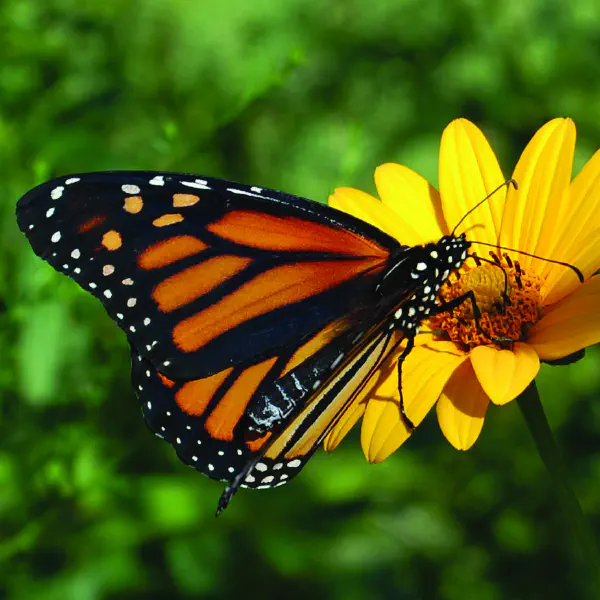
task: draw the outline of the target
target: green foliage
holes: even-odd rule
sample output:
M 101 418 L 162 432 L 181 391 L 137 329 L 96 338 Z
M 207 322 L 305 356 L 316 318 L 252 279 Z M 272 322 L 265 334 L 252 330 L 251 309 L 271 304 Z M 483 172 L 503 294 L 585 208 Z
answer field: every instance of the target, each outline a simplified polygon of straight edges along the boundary
M 129 360 L 125 340 L 93 299 L 33 256 L 14 222 L 14 203 L 28 188 L 54 175 L 93 170 L 143 168 L 203 173 L 282 189 L 323 201 L 337 184 L 373 191 L 373 167 L 389 160 L 406 164 L 435 180 L 438 142 L 442 129 L 452 118 L 465 115 L 483 128 L 500 154 L 507 175 L 528 137 L 551 116 L 573 116 L 579 128 L 578 165 L 598 146 L 600 8 L 594 0 L 529 0 L 495 3 L 473 0 L 307 2 L 303 1 L 86 0 L 22 0 L 0 3 L 0 253 L 0 348 L 0 598 L 19 600 L 87 600 L 153 598 L 397 598 L 467 600 L 595 598 L 576 564 L 544 471 L 516 406 L 490 409 L 482 437 L 470 453 L 457 453 L 442 439 L 432 414 L 404 448 L 382 465 L 367 465 L 354 437 L 332 455 L 318 454 L 294 484 L 271 492 L 241 492 L 222 518 L 212 517 L 221 486 L 181 466 L 170 449 L 147 432 L 129 385 Z M 592 523 L 600 533 L 599 352 L 591 348 L 584 360 L 566 367 L 543 367 L 539 391 L 568 462 L 575 488 Z

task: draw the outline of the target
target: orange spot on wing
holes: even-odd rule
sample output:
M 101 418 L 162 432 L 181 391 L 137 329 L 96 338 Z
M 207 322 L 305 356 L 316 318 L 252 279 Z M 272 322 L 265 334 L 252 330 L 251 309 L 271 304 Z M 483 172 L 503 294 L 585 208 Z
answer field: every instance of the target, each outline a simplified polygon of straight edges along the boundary
M 186 382 L 175 394 L 175 400 L 179 407 L 187 414 L 194 416 L 199 416 L 203 414 L 214 395 L 234 369 L 230 368 L 206 378 Z
M 311 251 L 328 252 L 348 256 L 375 256 L 384 259 L 389 255 L 388 250 L 361 236 L 344 229 L 317 223 L 295 217 L 279 217 L 255 211 L 238 210 L 228 213 L 218 221 L 209 225 L 207 229 L 223 238 L 242 245 L 274 251 Z
M 166 214 L 153 220 L 152 224 L 156 227 L 163 227 L 171 225 L 184 220 L 184 217 L 180 214 Z
M 110 230 L 103 235 L 101 243 L 107 250 L 112 251 L 119 249 L 122 245 L 122 238 L 120 233 L 115 230 Z
M 261 449 L 271 436 L 273 432 L 267 432 L 266 434 L 259 438 L 252 440 L 247 440 L 246 445 L 250 451 L 255 452 Z
M 152 296 L 158 305 L 159 309 L 164 312 L 169 312 L 187 304 L 205 294 L 243 269 L 250 263 L 251 259 L 228 255 L 215 257 L 186 269 L 166 279 L 157 285 L 152 292 Z
M 359 275 L 370 269 L 380 267 L 382 262 L 377 259 L 330 261 L 319 261 L 279 266 L 257 276 L 215 304 L 177 324 L 173 330 L 173 340 L 177 347 L 186 352 L 195 351 L 221 334 L 257 316 L 265 314 L 278 308 L 290 305 L 334 287 Z
M 205 428 L 213 438 L 228 441 L 233 441 L 233 430 L 243 415 L 250 400 L 258 387 L 278 358 L 274 357 L 250 367 L 243 371 L 237 379 L 231 386 L 206 420 Z
M 84 233 L 102 224 L 106 220 L 106 216 L 102 215 L 100 216 L 96 216 L 86 221 L 78 227 L 78 233 Z
M 190 235 L 181 235 L 163 240 L 149 247 L 141 253 L 138 259 L 138 265 L 143 269 L 148 270 L 162 267 L 173 263 L 186 257 L 194 255 L 209 247 L 200 240 Z
M 137 214 L 142 210 L 143 206 L 143 201 L 141 196 L 127 196 L 124 201 L 124 210 L 131 214 Z
M 192 206 L 199 202 L 200 200 L 199 196 L 191 194 L 184 194 L 180 193 L 173 195 L 173 205 L 175 208 Z
M 161 373 L 157 371 L 157 374 L 161 381 L 166 387 L 170 388 L 174 387 L 175 383 L 175 382 L 171 380 Z

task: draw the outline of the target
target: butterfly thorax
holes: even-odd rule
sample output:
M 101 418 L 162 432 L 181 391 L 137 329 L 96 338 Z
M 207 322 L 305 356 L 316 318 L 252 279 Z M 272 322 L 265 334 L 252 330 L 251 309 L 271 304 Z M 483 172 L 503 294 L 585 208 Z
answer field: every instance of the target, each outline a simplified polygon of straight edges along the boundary
M 376 288 L 376 292 L 382 297 L 382 305 L 394 307 L 394 327 L 403 330 L 408 335 L 415 335 L 418 331 L 421 322 L 434 312 L 438 306 L 439 290 L 453 272 L 460 268 L 464 262 L 471 244 L 466 240 L 465 234 L 458 236 L 449 235 L 443 237 L 437 242 L 411 247 L 404 247 L 390 257 L 389 266 L 383 274 Z

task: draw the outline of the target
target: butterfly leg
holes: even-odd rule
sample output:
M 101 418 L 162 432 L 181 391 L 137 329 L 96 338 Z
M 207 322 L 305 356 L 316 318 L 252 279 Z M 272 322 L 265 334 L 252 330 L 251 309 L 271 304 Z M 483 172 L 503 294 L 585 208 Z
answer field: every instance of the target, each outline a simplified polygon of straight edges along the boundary
M 402 383 L 402 366 L 404 361 L 414 347 L 414 336 L 407 337 L 407 344 L 405 348 L 398 358 L 397 366 L 398 378 L 398 387 L 400 398 L 399 406 L 402 419 L 410 433 L 414 432 L 415 426 L 411 420 L 406 414 L 403 396 Z

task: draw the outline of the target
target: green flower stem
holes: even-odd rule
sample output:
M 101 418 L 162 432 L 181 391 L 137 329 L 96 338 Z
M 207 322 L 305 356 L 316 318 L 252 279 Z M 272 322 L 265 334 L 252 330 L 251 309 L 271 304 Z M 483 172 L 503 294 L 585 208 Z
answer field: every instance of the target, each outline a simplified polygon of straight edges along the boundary
M 595 582 L 596 588 L 600 593 L 600 555 L 596 541 L 578 500 L 569 482 L 569 474 L 556 443 L 542 406 L 535 381 L 533 381 L 523 393 L 516 399 L 536 445 L 539 454 L 551 478 L 555 494 L 576 544 L 578 552 L 591 570 L 591 579 Z

